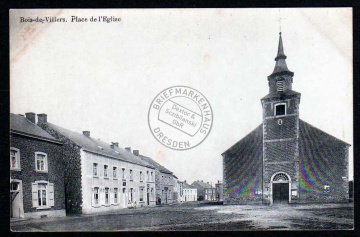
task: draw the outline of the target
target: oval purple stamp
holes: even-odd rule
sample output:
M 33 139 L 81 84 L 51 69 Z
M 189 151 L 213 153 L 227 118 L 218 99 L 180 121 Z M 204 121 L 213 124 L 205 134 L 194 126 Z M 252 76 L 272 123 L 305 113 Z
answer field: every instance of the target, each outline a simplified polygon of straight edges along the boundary
M 155 97 L 150 106 L 148 116 L 149 127 L 153 135 L 160 143 L 169 148 L 177 150 L 186 150 L 197 146 L 207 137 L 211 130 L 213 119 L 213 115 L 211 106 L 208 100 L 198 91 L 192 88 L 185 86 L 173 86 L 162 91 Z

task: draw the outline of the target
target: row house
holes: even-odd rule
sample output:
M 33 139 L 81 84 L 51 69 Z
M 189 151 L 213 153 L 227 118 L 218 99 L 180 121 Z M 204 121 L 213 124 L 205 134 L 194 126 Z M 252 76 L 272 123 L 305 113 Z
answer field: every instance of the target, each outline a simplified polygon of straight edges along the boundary
M 205 182 L 202 180 L 196 180 L 198 181 L 194 181 L 191 185 L 197 188 L 197 200 L 202 201 L 200 200 L 214 201 L 216 200 L 215 189 L 209 182 Z
M 26 118 L 22 115 L 10 114 L 10 202 L 11 218 L 32 218 L 65 216 L 64 178 L 62 173 L 63 167 L 62 156 L 63 146 L 62 142 L 49 134 L 35 124 L 35 113 L 26 113 Z
M 57 139 L 63 143 L 64 177 L 66 209 L 68 213 L 81 213 L 86 214 L 111 211 L 123 208 L 147 206 L 155 205 L 155 169 L 152 165 L 145 162 L 137 156 L 131 153 L 129 149 L 120 148 L 117 142 L 110 144 L 91 137 L 89 131 L 84 131 L 81 133 L 77 133 L 48 122 L 46 114 L 38 114 L 38 125 Z
M 183 193 L 182 198 L 182 202 L 198 201 L 197 200 L 197 188 L 187 183 L 186 180 L 183 182 L 182 183 L 182 191 Z
M 142 160 L 148 164 L 153 166 L 155 169 L 155 176 L 156 198 L 156 203 L 157 205 L 174 203 L 178 201 L 178 193 L 176 185 L 177 182 L 175 177 L 172 172 L 161 165 L 149 157 L 141 155 L 140 155 L 138 150 L 134 150 L 133 152 L 136 156 L 141 158 Z

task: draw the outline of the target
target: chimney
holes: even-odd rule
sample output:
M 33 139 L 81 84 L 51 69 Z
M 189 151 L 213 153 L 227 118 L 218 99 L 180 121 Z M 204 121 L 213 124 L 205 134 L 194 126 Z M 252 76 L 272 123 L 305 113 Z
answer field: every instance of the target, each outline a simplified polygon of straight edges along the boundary
M 133 154 L 137 156 L 139 156 L 139 150 L 133 150 Z
M 116 146 L 114 147 L 119 147 L 119 143 L 117 142 L 112 142 L 112 145 Z
M 127 151 L 131 152 L 131 147 L 125 147 L 125 148 Z
M 27 112 L 29 113 L 25 113 L 27 119 L 31 122 L 35 124 L 35 113 L 31 112 Z
M 38 119 L 38 123 L 47 123 L 47 115 L 45 114 L 39 114 L 37 115 Z
M 87 136 L 85 137 L 90 137 L 90 131 L 83 131 L 83 135 Z
M 114 148 L 114 144 L 111 144 L 110 146 L 113 150 Z

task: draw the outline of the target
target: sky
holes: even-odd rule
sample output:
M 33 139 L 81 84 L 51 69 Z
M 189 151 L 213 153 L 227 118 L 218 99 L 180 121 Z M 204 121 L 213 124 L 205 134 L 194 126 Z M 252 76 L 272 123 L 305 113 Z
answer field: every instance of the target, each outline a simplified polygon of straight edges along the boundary
M 353 145 L 352 56 L 352 8 L 274 9 L 172 9 L 50 10 L 10 10 L 10 112 L 23 115 L 27 112 L 46 113 L 50 123 L 78 132 L 89 130 L 92 137 L 108 142 L 119 142 L 120 146 L 140 150 L 140 154 L 150 157 L 169 169 L 180 179 L 191 183 L 197 179 L 214 183 L 222 179 L 222 153 L 262 123 L 262 111 L 260 99 L 268 93 L 267 76 L 271 74 L 275 65 L 280 27 L 279 16 L 281 17 L 281 30 L 288 68 L 294 72 L 293 90 L 301 93 L 300 118 L 318 128 L 348 143 Z M 211 133 L 198 147 L 184 151 L 172 150 L 160 144 L 151 134 L 147 120 L 149 106 L 156 95 L 166 88 L 179 85 L 192 87 L 203 94 L 211 104 L 214 118 Z M 121 22 L 71 22 L 71 16 L 90 18 L 104 16 L 121 18 Z M 44 23 L 20 22 L 20 18 L 51 17 L 65 18 L 68 22 Z M 351 145 L 350 154 L 349 179 L 353 180 L 353 149 Z

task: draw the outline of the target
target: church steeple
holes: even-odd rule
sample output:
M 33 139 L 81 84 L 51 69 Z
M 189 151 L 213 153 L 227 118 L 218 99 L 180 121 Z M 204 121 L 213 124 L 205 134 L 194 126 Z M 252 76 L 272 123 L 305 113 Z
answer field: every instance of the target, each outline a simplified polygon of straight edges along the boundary
M 284 50 L 281 32 L 279 34 L 279 39 L 278 50 L 277 55 L 275 59 L 276 62 L 275 67 L 272 73 L 268 78 L 269 84 L 269 92 L 272 93 L 283 93 L 289 90 L 292 90 L 292 86 L 293 78 L 294 73 L 289 70 L 288 68 L 285 60 L 287 57 L 284 52 Z
M 271 77 L 276 75 L 280 75 L 287 74 L 293 77 L 294 73 L 290 71 L 287 67 L 286 61 L 284 60 L 288 57 L 284 54 L 284 51 L 282 39 L 281 32 L 279 34 L 279 40 L 278 51 L 277 55 L 275 59 L 276 62 L 275 67 L 273 73 L 269 76 Z

